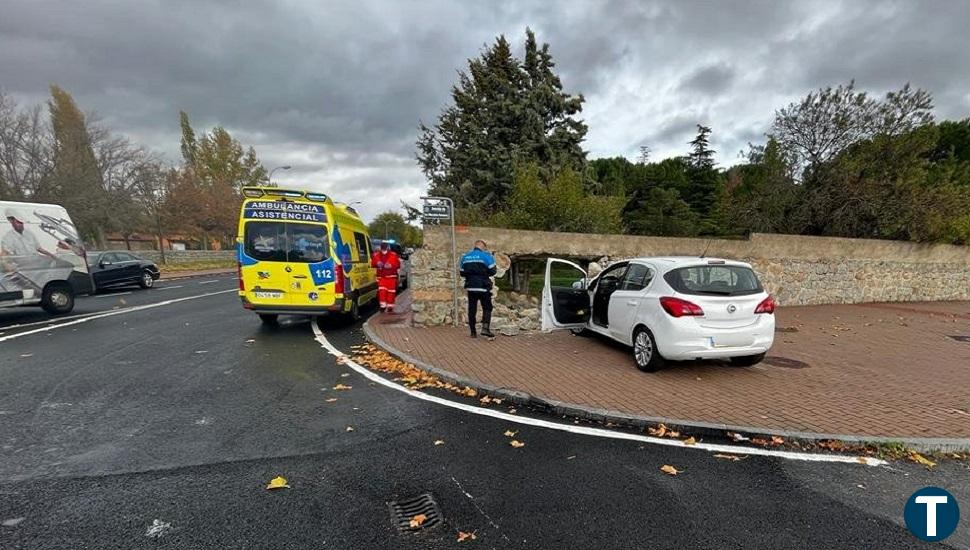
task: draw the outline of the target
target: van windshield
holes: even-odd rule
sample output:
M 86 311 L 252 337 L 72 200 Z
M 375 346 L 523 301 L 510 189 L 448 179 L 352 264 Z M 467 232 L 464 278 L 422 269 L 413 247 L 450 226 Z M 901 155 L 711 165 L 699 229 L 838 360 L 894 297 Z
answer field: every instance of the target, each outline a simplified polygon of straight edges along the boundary
M 735 296 L 761 293 L 763 289 L 755 273 L 749 268 L 741 266 L 722 266 L 705 265 L 675 269 L 665 274 L 664 278 L 673 289 L 682 294 Z
M 316 263 L 330 258 L 326 226 L 286 222 L 252 222 L 246 223 L 244 237 L 244 250 L 247 255 L 259 261 L 293 262 L 300 263 Z

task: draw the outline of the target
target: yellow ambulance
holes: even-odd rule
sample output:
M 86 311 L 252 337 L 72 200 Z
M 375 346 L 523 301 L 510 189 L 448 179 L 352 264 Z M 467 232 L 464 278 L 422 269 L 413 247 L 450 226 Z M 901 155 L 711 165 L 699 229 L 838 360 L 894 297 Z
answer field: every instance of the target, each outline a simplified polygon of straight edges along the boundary
M 335 312 L 357 319 L 362 308 L 373 303 L 377 296 L 376 270 L 370 266 L 371 248 L 367 227 L 354 209 L 321 193 L 268 187 L 245 187 L 237 237 L 239 294 L 243 307 L 256 313 L 264 323 L 275 324 L 279 314 L 319 315 Z

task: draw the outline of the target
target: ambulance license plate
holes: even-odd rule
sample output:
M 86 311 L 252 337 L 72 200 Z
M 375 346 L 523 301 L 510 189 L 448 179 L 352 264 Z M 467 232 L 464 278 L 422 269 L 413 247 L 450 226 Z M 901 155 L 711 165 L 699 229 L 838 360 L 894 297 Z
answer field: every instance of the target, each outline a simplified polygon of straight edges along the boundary
M 280 292 L 254 291 L 253 294 L 255 298 L 264 299 L 278 299 L 282 297 L 282 293 Z

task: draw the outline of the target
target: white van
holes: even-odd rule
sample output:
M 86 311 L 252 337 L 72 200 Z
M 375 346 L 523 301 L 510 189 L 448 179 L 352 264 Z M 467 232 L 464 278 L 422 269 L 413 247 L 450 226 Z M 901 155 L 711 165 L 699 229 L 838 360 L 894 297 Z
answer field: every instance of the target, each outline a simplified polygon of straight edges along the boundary
M 65 209 L 60 205 L 4 201 L 0 201 L 0 269 L 0 308 L 29 305 L 39 305 L 52 314 L 64 314 L 73 310 L 76 295 L 91 293 L 93 286 L 86 259 L 86 252 L 77 230 Z

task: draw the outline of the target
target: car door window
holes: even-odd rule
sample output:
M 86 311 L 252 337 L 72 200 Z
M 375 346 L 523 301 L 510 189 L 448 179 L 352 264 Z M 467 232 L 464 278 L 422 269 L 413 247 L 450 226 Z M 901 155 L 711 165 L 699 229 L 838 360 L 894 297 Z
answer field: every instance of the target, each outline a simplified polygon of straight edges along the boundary
M 101 258 L 100 262 L 106 264 L 117 264 L 119 261 L 117 257 L 117 254 L 113 253 L 106 253 Z
M 130 254 L 124 253 L 114 253 L 115 257 L 116 257 L 118 262 L 129 262 L 134 261 L 134 259 Z
M 358 261 L 365 262 L 369 261 L 370 256 L 368 246 L 367 240 L 366 236 L 361 233 L 355 232 L 354 236 L 356 247 L 358 253 L 359 259 Z
M 644 289 L 649 283 L 652 278 L 652 270 L 647 266 L 640 264 L 631 264 L 627 270 L 620 284 L 618 290 L 638 291 Z

